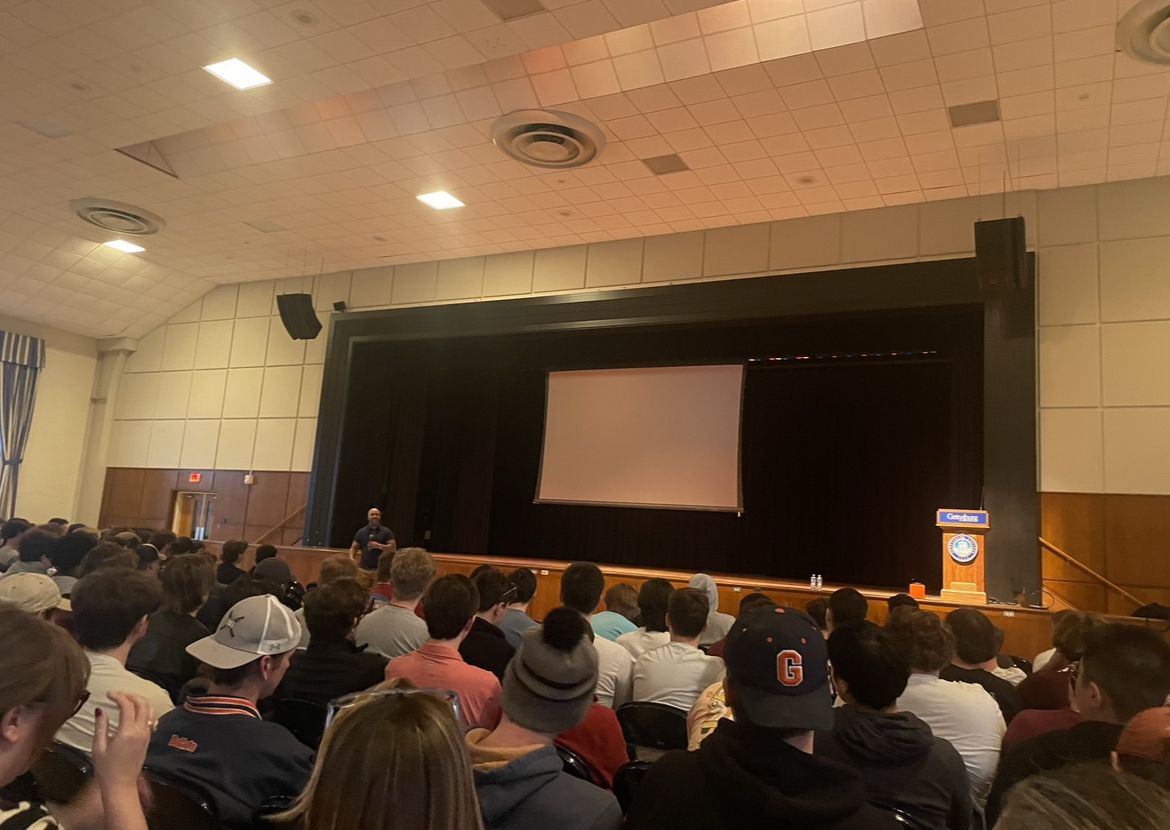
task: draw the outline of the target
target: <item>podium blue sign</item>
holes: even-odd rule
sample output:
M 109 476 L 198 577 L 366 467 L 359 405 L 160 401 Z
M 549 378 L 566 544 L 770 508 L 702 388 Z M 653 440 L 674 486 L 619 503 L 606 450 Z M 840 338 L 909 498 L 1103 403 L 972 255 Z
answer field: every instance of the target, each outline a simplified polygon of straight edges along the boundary
M 936 524 L 941 525 L 956 525 L 987 528 L 989 524 L 989 511 L 972 511 L 938 510 Z

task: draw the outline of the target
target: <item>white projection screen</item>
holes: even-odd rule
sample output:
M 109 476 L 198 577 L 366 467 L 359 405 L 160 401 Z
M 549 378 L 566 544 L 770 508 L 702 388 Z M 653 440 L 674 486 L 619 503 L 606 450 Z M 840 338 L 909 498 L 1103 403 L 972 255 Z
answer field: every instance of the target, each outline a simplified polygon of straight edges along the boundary
M 548 373 L 544 442 L 536 502 L 741 512 L 740 435 L 744 369 L 743 364 L 558 371 Z

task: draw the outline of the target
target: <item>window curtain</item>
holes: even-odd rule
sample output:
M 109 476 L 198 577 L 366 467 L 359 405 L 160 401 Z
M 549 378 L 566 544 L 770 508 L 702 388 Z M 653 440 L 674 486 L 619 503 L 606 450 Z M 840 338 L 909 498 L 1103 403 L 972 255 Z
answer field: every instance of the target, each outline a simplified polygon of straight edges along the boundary
M 19 471 L 32 422 L 39 373 L 45 363 L 45 343 L 42 339 L 0 331 L 0 430 L 0 519 L 14 516 L 18 485 Z

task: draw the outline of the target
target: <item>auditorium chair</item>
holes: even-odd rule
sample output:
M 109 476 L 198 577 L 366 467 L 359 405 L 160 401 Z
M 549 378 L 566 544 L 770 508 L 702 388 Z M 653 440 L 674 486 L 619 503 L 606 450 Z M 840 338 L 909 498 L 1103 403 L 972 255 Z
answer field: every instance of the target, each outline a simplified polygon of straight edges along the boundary
M 54 741 L 34 762 L 31 769 L 40 796 L 50 803 L 65 803 L 72 800 L 93 775 L 92 763 L 86 754 L 76 749 Z
M 273 719 L 286 728 L 300 741 L 314 750 L 318 749 L 323 735 L 327 713 L 327 707 L 316 702 L 294 698 L 283 698 L 275 702 Z
M 221 830 L 214 805 L 210 798 L 197 787 L 187 781 L 166 773 L 147 768 L 142 771 L 151 795 L 143 803 L 148 825 L 151 830 Z
M 652 764 L 642 761 L 631 761 L 618 769 L 614 775 L 613 792 L 619 803 L 623 814 L 627 814 L 633 801 L 636 790 Z
M 660 751 L 679 750 L 686 750 L 688 746 L 687 719 L 687 712 L 664 704 L 648 702 L 631 702 L 623 705 L 615 711 L 627 743 L 634 746 L 648 748 Z
M 578 754 L 569 749 L 559 745 L 554 746 L 562 762 L 563 770 L 574 777 L 590 782 L 594 781 L 593 771 L 585 760 Z

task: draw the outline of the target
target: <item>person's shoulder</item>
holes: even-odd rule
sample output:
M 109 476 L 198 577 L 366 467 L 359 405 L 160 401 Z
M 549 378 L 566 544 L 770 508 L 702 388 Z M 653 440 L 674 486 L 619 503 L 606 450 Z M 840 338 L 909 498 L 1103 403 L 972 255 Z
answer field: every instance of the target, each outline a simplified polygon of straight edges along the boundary
M 43 805 L 23 801 L 15 804 L 0 802 L 0 830 L 58 830 L 61 826 L 52 816 Z

